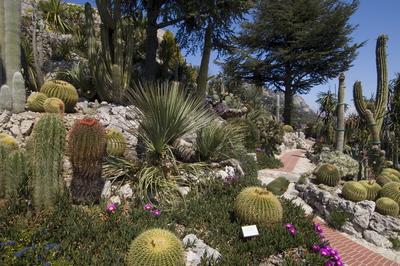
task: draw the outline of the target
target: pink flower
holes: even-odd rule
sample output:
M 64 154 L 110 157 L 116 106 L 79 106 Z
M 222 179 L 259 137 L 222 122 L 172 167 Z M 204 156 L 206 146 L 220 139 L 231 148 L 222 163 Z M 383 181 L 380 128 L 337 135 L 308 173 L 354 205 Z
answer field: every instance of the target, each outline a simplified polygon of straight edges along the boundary
M 288 223 L 288 224 L 285 225 L 285 227 L 293 237 L 294 236 L 297 234 L 297 231 L 293 224 Z
M 117 205 L 113 203 L 111 203 L 107 205 L 106 210 L 107 212 L 114 213 L 116 211 L 117 207 Z
M 148 211 L 153 209 L 153 205 L 150 203 L 148 203 L 144 205 L 144 210 L 147 210 Z
M 318 252 L 320 250 L 320 246 L 318 245 L 314 245 L 313 244 L 312 249 L 314 252 Z
M 320 224 L 314 224 L 314 229 L 317 233 L 322 234 L 323 232 L 323 230 Z
M 156 210 L 152 210 L 151 213 L 155 216 L 160 216 L 161 212 L 159 209 L 154 209 Z
M 330 252 L 326 247 L 324 247 L 319 250 L 321 251 L 319 251 L 322 256 L 329 256 Z

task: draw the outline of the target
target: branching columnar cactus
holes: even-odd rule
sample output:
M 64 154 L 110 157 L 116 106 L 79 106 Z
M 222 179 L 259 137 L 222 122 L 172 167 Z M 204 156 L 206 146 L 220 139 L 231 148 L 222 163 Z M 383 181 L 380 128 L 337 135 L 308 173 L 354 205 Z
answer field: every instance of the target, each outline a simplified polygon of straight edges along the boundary
M 101 193 L 104 183 L 103 179 L 101 178 L 102 170 L 102 162 L 106 152 L 106 135 L 103 127 L 98 120 L 91 118 L 85 118 L 75 122 L 69 133 L 69 153 L 73 169 L 73 178 L 71 184 L 71 192 L 74 201 L 78 203 L 94 203 L 100 200 Z
M 383 197 L 387 197 L 393 199 L 398 204 L 400 204 L 400 183 L 396 182 L 391 182 L 386 184 L 385 184 L 380 192 L 380 196 Z
M 336 141 L 336 151 L 343 152 L 344 146 L 345 123 L 344 118 L 345 105 L 344 101 L 345 85 L 344 80 L 345 82 L 345 77 L 343 73 L 341 73 L 339 77 L 338 101 L 336 112 L 337 114 L 336 137 L 335 135 Z
M 316 174 L 316 179 L 318 183 L 321 183 L 330 186 L 337 186 L 341 178 L 339 171 L 336 166 L 335 166 L 331 164 L 324 164 L 319 167 L 318 168 L 315 174 Z
M 6 166 L 6 180 L 5 189 L 6 195 L 16 195 L 21 184 L 25 179 L 27 175 L 27 169 L 25 152 L 21 150 L 15 150 L 9 154 L 7 159 Z
M 34 112 L 44 112 L 44 103 L 48 97 L 43 93 L 38 92 L 34 92 L 28 97 L 27 101 L 27 105 L 28 109 Z
M 281 222 L 283 217 L 283 209 L 281 204 L 278 198 L 271 192 L 261 187 L 249 187 L 242 190 L 236 198 L 234 204 L 234 209 L 237 216 L 242 223 L 249 224 L 255 224 L 266 227 L 274 225 Z
M 350 200 L 356 202 L 366 200 L 367 196 L 367 191 L 365 187 L 362 184 L 355 181 L 350 181 L 345 183 L 342 189 L 342 194 L 345 199 Z
M 107 141 L 107 153 L 108 155 L 117 156 L 121 156 L 123 155 L 127 145 L 127 141 L 123 134 L 120 132 L 114 129 L 111 128 L 106 130 L 107 134 L 106 133 Z
M 63 101 L 58 98 L 52 97 L 51 98 L 47 98 L 44 103 L 43 106 L 46 113 L 64 113 L 65 109 L 65 107 Z
M 184 250 L 181 241 L 172 232 L 161 229 L 151 229 L 142 233 L 133 240 L 130 246 L 129 252 L 126 259 L 127 266 L 140 266 L 144 265 L 161 266 L 181 266 L 185 265 L 184 260 Z
M 366 188 L 367 192 L 367 200 L 375 201 L 376 197 L 377 198 L 382 187 L 374 180 L 360 180 L 362 181 L 358 181 Z
M 53 207 L 57 196 L 63 192 L 62 165 L 62 161 L 65 149 L 66 129 L 60 115 L 47 113 L 43 115 L 36 123 L 30 138 L 28 147 L 29 163 L 31 178 L 31 185 L 33 189 L 33 203 L 35 208 L 40 209 L 49 208 Z
M 376 211 L 383 215 L 389 215 L 395 217 L 397 217 L 399 213 L 399 206 L 397 202 L 390 198 L 386 197 L 381 197 L 383 198 L 379 198 L 376 202 Z
M 79 96 L 75 87 L 71 84 L 67 82 L 60 80 L 49 80 L 51 81 L 46 81 L 42 86 L 40 92 L 45 94 L 48 97 L 53 97 L 58 98 L 63 101 L 64 105 L 65 103 L 65 108 L 66 112 L 73 112 L 76 104 L 79 98 Z

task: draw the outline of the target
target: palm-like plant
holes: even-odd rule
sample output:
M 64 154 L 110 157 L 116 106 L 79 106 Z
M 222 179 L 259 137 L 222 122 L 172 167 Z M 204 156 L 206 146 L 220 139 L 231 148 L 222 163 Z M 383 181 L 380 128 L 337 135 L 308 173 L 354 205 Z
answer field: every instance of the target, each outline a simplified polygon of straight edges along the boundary
M 323 135 L 326 142 L 331 143 L 333 140 L 334 129 L 333 124 L 335 119 L 335 115 L 337 104 L 337 96 L 330 91 L 326 91 L 328 92 L 321 92 L 318 94 L 316 102 L 320 105 L 319 110 L 318 119 L 322 120 L 324 124 L 324 133 Z
M 59 31 L 62 33 L 70 32 L 71 28 L 64 20 L 66 10 L 65 5 L 65 3 L 61 0 L 49 0 L 47 1 L 40 1 L 39 3 L 39 7 L 41 11 L 43 11 L 46 22 L 50 27 L 51 29 Z

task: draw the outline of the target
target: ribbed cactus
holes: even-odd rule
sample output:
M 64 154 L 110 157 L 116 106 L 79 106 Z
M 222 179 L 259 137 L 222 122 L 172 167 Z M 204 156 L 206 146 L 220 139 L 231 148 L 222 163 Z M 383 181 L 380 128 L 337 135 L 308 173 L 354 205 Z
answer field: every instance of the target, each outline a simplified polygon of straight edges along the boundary
M 121 156 L 123 155 L 127 145 L 127 141 L 123 134 L 120 132 L 114 129 L 111 128 L 106 130 L 107 134 L 106 133 L 107 141 L 107 153 L 108 155 L 117 156 Z
M 48 97 L 43 93 L 38 92 L 34 92 L 28 97 L 27 102 L 27 106 L 29 110 L 36 112 L 44 112 L 44 103 Z
M 18 148 L 19 146 L 17 140 L 13 137 L 12 136 L 5 133 L 0 133 L 0 145 L 6 146 L 7 147 L 11 150 L 19 149 Z
M 64 113 L 65 109 L 65 107 L 63 101 L 58 98 L 52 97 L 46 99 L 43 105 L 44 111 L 47 113 Z
M 360 180 L 362 181 L 358 181 L 366 188 L 367 192 L 367 200 L 375 201 L 376 197 L 377 198 L 382 187 L 377 183 L 373 180 Z
M 392 178 L 387 175 L 382 174 L 380 175 L 375 178 L 378 184 L 382 186 L 383 186 L 388 183 L 393 182 L 397 182 L 397 181 L 392 179 Z
M 274 225 L 281 222 L 283 217 L 283 209 L 281 204 L 278 198 L 271 192 L 261 187 L 249 187 L 242 190 L 236 198 L 234 202 L 234 209 L 235 213 L 240 221 L 245 224 L 255 224 L 266 227 Z
M 71 84 L 67 82 L 60 80 L 49 80 L 51 81 L 46 81 L 42 86 L 40 92 L 45 94 L 48 97 L 54 97 L 58 98 L 64 102 L 66 112 L 73 112 L 77 102 L 79 98 L 79 96 L 75 87 Z
M 338 168 L 335 165 L 331 164 L 324 164 L 319 167 L 318 168 L 315 174 L 317 182 L 320 183 L 330 186 L 337 186 L 341 178 Z
M 5 146 L 0 143 L 0 198 L 1 198 L 6 196 L 7 172 L 7 164 L 8 154 L 10 153 L 10 149 L 6 146 Z
M 25 152 L 21 150 L 15 150 L 10 153 L 7 158 L 6 165 L 6 174 L 5 191 L 6 195 L 16 195 L 21 184 L 25 179 L 27 175 L 27 168 Z
M 283 131 L 286 133 L 293 133 L 294 131 L 293 127 L 289 125 L 284 125 L 283 127 Z
M 99 201 L 104 183 L 103 179 L 101 178 L 102 170 L 102 162 L 106 152 L 106 135 L 103 127 L 98 120 L 91 118 L 85 118 L 75 122 L 69 133 L 69 153 L 73 169 L 73 178 L 71 184 L 71 192 L 74 201 L 78 203 L 93 203 Z
M 387 197 L 393 199 L 398 204 L 400 204 L 400 183 L 395 182 L 391 182 L 386 184 L 385 184 L 380 192 L 380 196 L 383 197 Z
M 13 75 L 12 82 L 12 109 L 14 113 L 20 113 L 24 111 L 25 111 L 26 93 L 25 88 L 25 84 L 24 79 L 21 73 L 16 71 Z
M 386 197 L 381 197 L 383 198 L 379 198 L 376 202 L 376 211 L 383 215 L 389 215 L 395 217 L 397 217 L 399 213 L 399 206 L 397 202 L 390 198 Z
M 130 246 L 129 252 L 126 259 L 126 264 L 129 266 L 141 266 L 145 265 L 160 266 L 181 266 L 185 265 L 184 258 L 185 258 L 182 243 L 172 232 L 161 229 L 151 229 L 142 233 L 133 240 Z
M 400 180 L 400 172 L 398 170 L 391 168 L 383 168 L 382 172 L 383 174 L 385 173 L 389 173 L 396 176 L 398 179 L 399 177 L 399 182 Z
M 62 165 L 62 161 L 65 149 L 66 131 L 62 118 L 58 115 L 48 113 L 43 115 L 36 123 L 30 138 L 28 147 L 30 174 L 31 172 L 31 182 L 34 207 L 38 209 L 51 208 L 55 202 L 56 196 L 63 192 Z
M 344 185 L 342 189 L 342 195 L 345 199 L 350 200 L 355 202 L 362 201 L 367 199 L 367 191 L 365 187 L 362 184 L 355 181 L 349 181 L 344 184 Z
M 7 110 L 11 111 L 12 109 L 12 92 L 11 88 L 7 85 L 2 85 L 0 89 L 0 111 Z
M 387 172 L 386 170 L 384 173 L 383 171 L 380 175 L 380 176 L 384 176 L 391 180 L 391 181 L 396 182 L 400 182 L 399 176 L 398 178 L 395 174 L 391 173 L 393 172 Z
M 343 152 L 344 145 L 345 123 L 344 118 L 345 104 L 344 100 L 345 88 L 345 77 L 343 73 L 341 73 L 339 77 L 338 101 L 336 112 L 337 118 L 335 142 L 336 143 L 335 147 L 337 151 L 342 152 Z

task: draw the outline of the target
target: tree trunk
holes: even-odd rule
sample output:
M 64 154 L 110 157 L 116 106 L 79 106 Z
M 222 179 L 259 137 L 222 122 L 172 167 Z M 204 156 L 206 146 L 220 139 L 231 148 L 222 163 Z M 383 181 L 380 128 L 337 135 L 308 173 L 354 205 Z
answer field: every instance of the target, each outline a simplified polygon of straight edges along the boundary
M 145 41 L 145 68 L 144 72 L 145 79 L 150 80 L 154 80 L 156 76 L 157 61 L 156 63 L 158 44 L 159 44 L 157 34 L 158 27 L 157 22 L 158 17 L 160 12 L 161 4 L 160 0 L 149 0 L 146 8 L 147 12 L 146 40 Z
M 209 23 L 205 32 L 204 39 L 204 44 L 202 58 L 199 72 L 197 80 L 197 95 L 201 97 L 204 97 L 206 92 L 207 87 L 208 71 L 212 47 L 212 27 L 211 23 Z
M 280 119 L 280 97 L 279 92 L 276 92 L 276 121 L 278 121 L 279 123 Z
M 292 123 L 292 117 L 293 101 L 293 97 L 294 95 L 292 91 L 291 83 L 292 82 L 288 81 L 286 82 L 285 83 L 284 102 L 283 121 L 285 125 L 291 125 Z
M 345 87 L 344 82 L 345 78 L 344 74 L 341 74 L 339 78 L 338 102 L 337 111 L 336 140 L 336 151 L 343 152 L 344 146 L 344 135 L 345 131 L 344 116 L 344 97 Z

